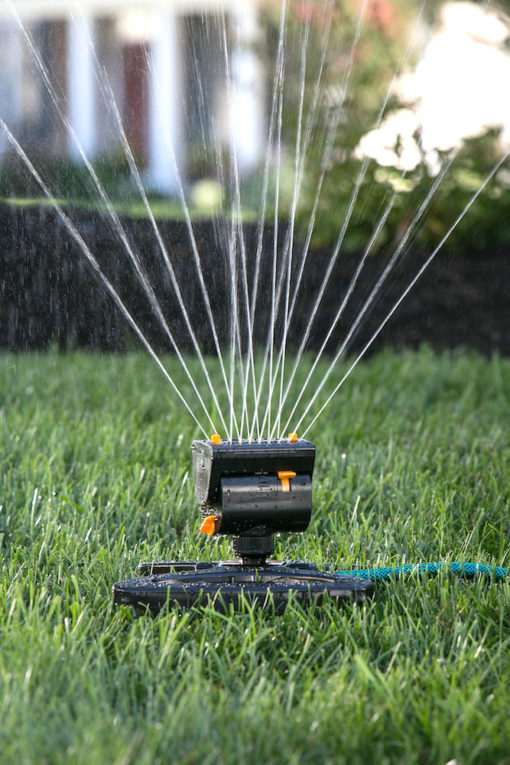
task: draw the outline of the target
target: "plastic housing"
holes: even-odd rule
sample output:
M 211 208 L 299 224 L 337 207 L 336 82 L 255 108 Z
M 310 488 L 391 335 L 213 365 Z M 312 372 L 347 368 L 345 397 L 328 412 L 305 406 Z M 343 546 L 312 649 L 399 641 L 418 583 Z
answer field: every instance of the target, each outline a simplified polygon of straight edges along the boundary
M 196 496 L 199 503 L 213 506 L 221 504 L 221 480 L 226 478 L 256 476 L 277 476 L 279 471 L 293 471 L 298 476 L 308 476 L 311 482 L 315 458 L 315 445 L 310 442 L 302 439 L 294 442 L 282 441 L 271 441 L 232 443 L 222 441 L 219 445 L 205 440 L 195 440 L 192 444 L 192 454 L 193 476 Z

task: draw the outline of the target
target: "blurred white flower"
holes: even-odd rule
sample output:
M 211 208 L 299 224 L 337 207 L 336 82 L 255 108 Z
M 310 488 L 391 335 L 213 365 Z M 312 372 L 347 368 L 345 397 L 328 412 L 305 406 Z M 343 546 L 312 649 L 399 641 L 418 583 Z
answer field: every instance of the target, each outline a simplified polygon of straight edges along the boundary
M 414 71 L 403 74 L 396 83 L 395 94 L 406 107 L 389 115 L 376 130 L 371 131 L 362 138 L 356 150 L 356 157 L 373 157 L 380 165 L 393 166 L 402 170 L 412 170 L 420 162 L 421 154 L 416 139 L 418 133 L 425 160 L 432 171 L 438 171 L 437 151 L 447 151 L 460 146 L 464 139 L 481 135 L 489 128 L 500 128 L 502 149 L 510 147 L 510 54 L 503 45 L 510 35 L 510 23 L 506 17 L 492 9 L 469 2 L 447 2 L 441 9 L 438 28 L 426 46 L 422 57 Z

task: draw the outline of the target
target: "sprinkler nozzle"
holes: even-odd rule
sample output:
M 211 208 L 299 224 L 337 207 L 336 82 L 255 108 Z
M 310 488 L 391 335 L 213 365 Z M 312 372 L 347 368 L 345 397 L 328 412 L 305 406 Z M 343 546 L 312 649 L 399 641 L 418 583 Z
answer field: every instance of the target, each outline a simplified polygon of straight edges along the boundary
M 289 443 L 293 443 L 297 441 L 298 440 L 298 436 L 296 432 L 292 432 L 288 434 L 288 439 Z

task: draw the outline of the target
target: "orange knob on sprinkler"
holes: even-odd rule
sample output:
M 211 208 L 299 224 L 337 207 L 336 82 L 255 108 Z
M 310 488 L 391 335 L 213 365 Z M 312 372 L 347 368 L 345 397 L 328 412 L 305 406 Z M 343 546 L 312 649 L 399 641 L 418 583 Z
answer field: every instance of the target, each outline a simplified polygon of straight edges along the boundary
M 297 474 L 295 472 L 286 470 L 288 471 L 278 471 L 277 474 L 282 486 L 282 491 L 286 492 L 290 492 L 290 479 L 295 478 Z
M 209 515 L 204 518 L 200 527 L 200 532 L 204 533 L 211 536 L 219 531 L 220 524 L 220 520 L 214 515 Z

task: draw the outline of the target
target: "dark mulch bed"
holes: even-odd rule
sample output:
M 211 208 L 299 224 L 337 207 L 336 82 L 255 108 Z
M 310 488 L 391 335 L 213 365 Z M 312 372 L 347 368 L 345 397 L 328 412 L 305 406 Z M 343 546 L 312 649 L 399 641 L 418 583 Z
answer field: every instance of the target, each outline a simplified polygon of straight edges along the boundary
M 121 314 L 97 279 L 53 210 L 41 207 L 20 207 L 0 205 L 0 347 L 7 349 L 41 349 L 55 344 L 62 348 L 88 347 L 105 350 L 121 350 L 133 345 L 133 336 Z M 371 349 L 386 345 L 411 348 L 425 342 L 440 350 L 461 346 L 474 348 L 485 354 L 496 352 L 510 356 L 510 258 L 508 252 L 493 252 L 483 255 L 440 253 L 378 336 Z M 159 350 L 170 346 L 111 227 L 97 213 L 82 212 L 72 214 L 79 231 L 144 332 Z M 229 336 L 230 274 L 226 227 L 203 221 L 193 226 L 221 342 L 227 344 Z M 183 347 L 191 347 L 168 274 L 164 265 L 149 221 L 122 219 L 128 238 L 135 246 L 174 335 Z M 205 350 L 212 353 L 213 345 L 185 223 L 164 221 L 160 225 L 198 339 Z M 426 259 L 427 253 L 410 251 L 391 275 L 349 346 L 351 353 L 363 348 Z M 360 255 L 342 253 L 333 270 L 311 332 L 308 347 L 317 350 L 327 333 L 358 264 Z M 297 345 L 308 323 L 316 295 L 329 262 L 329 251 L 313 250 L 309 256 L 288 339 L 289 345 Z M 345 336 L 380 276 L 389 255 L 382 252 L 368 259 L 357 286 L 328 343 L 327 350 L 333 352 Z M 254 338 L 259 345 L 265 341 L 271 308 L 272 230 L 265 231 Z M 254 225 L 245 227 L 249 284 L 253 273 L 256 232 Z M 279 251 L 284 250 L 285 231 L 281 229 Z M 298 265 L 301 251 L 298 245 L 294 251 L 294 262 Z M 239 301 L 244 297 L 240 270 Z

